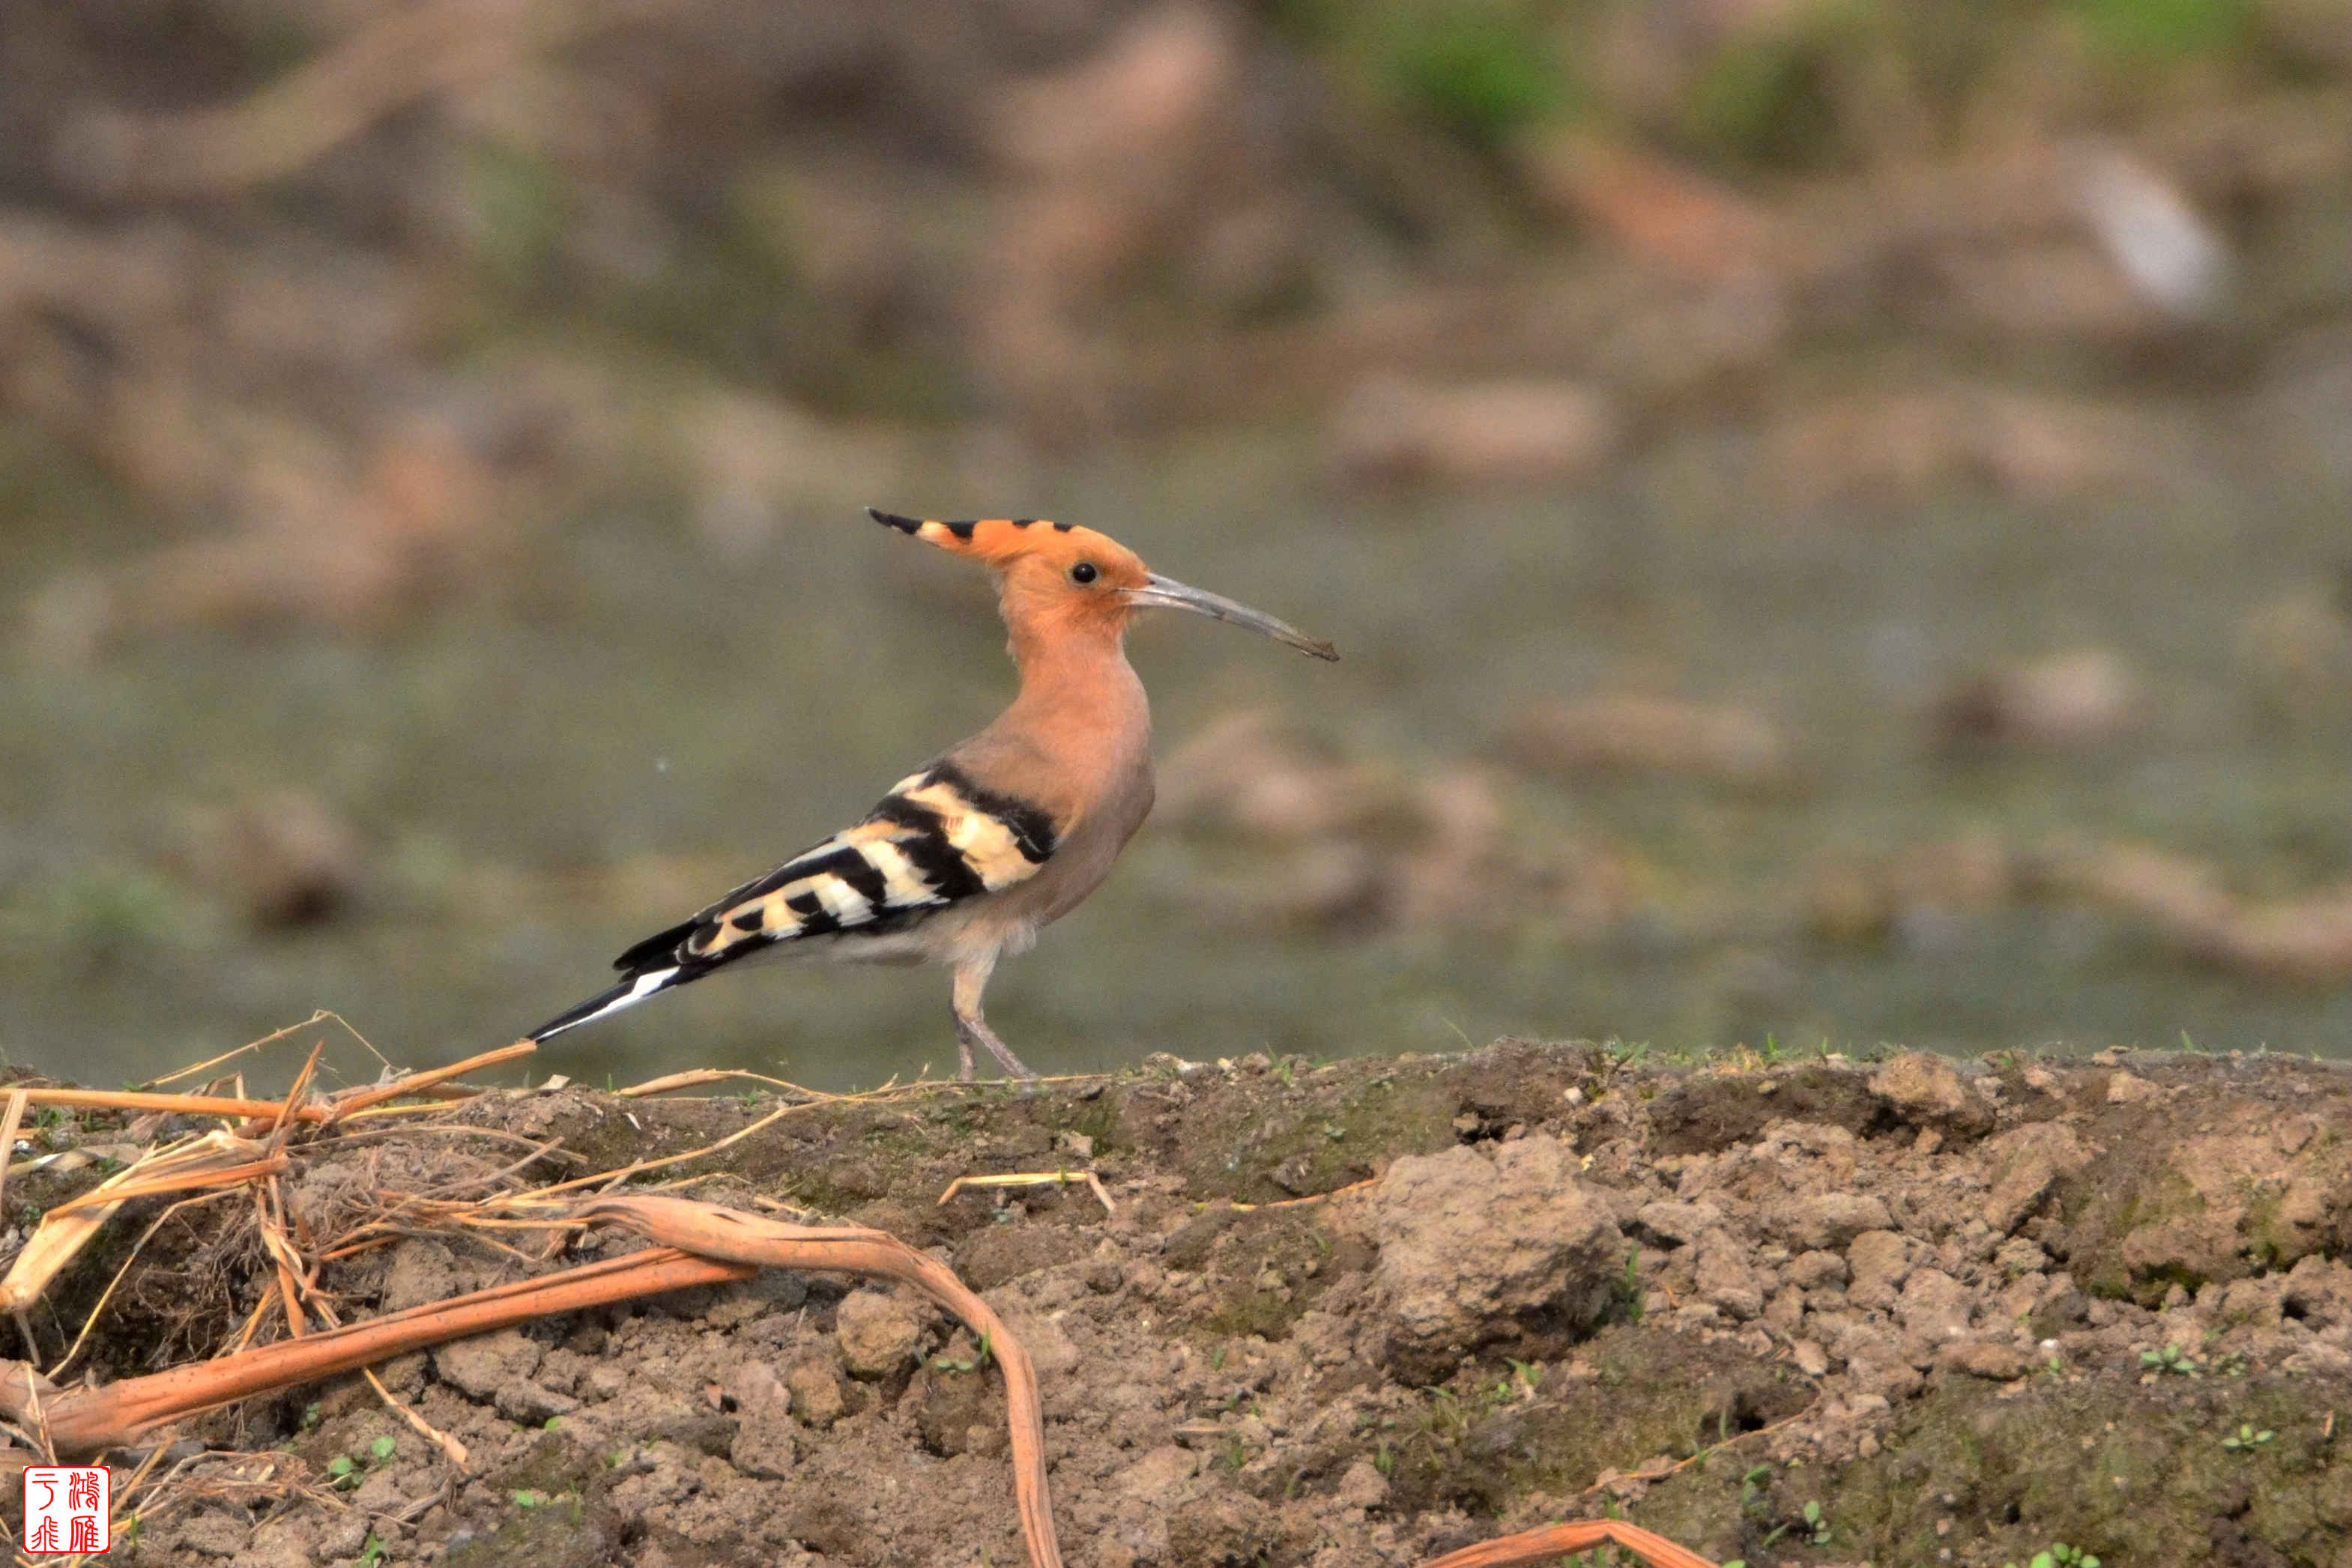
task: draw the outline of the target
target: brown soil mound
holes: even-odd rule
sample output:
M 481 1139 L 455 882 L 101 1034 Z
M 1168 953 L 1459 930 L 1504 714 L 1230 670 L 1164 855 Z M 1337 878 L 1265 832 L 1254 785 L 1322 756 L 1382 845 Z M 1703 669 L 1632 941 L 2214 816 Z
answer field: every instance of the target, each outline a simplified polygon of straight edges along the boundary
M 684 1170 L 707 1202 L 808 1208 L 889 1230 L 950 1261 L 1030 1349 L 1042 1379 L 1055 1509 L 1072 1564 L 1406 1564 L 1506 1531 L 1612 1511 L 1714 1557 L 1759 1563 L 2004 1563 L 2064 1542 L 2112 1563 L 2352 1563 L 2352 1467 L 2334 1443 L 2336 1412 L 2352 1410 L 2352 1080 L 2340 1068 L 2281 1058 L 1756 1060 L 1656 1066 L 1601 1048 L 1504 1042 L 1463 1057 L 1192 1066 L 1160 1058 L 1137 1074 L 1019 1089 L 930 1085 L 803 1106 Z M 549 1321 L 404 1357 L 378 1369 L 393 1391 L 469 1452 L 465 1473 L 352 1378 L 189 1422 L 165 1458 L 187 1480 L 113 1560 L 160 1568 L 235 1557 L 246 1568 L 354 1563 L 579 1565 L 1019 1563 L 1001 1388 L 971 1340 L 911 1294 L 772 1270 L 755 1281 Z M 527 1140 L 562 1147 L 505 1179 L 549 1178 L 703 1146 L 778 1108 L 761 1099 L 646 1101 L 567 1090 L 485 1096 L 432 1118 L 433 1137 L 378 1138 L 289 1177 L 289 1207 L 315 1225 L 370 1190 L 506 1166 Z M 201 1210 L 164 1227 L 100 1317 L 89 1358 L 102 1377 L 130 1375 L 216 1348 L 259 1299 L 270 1263 L 223 1241 Z M 477 1234 L 421 1233 L 329 1270 L 346 1319 L 413 1306 L 549 1266 Z M 43 1336 L 76 1329 L 161 1201 L 135 1204 L 34 1316 Z M 1083 1186 L 941 1191 L 958 1175 L 1095 1170 L 1117 1212 Z M 89 1185 L 89 1172 L 19 1176 L 8 1196 L 47 1207 Z M 42 1135 L 103 1145 L 110 1123 L 87 1113 Z

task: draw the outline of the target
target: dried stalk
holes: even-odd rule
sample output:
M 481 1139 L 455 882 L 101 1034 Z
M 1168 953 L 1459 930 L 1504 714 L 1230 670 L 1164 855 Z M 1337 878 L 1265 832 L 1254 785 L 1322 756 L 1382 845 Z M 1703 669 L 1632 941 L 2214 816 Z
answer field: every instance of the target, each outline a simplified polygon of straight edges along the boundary
M 496 1065 L 533 1053 L 537 1048 L 534 1041 L 522 1040 L 437 1068 L 407 1074 L 386 1084 L 347 1092 L 331 1101 L 331 1117 L 347 1118 L 385 1101 L 433 1089 L 456 1077 L 482 1067 Z
M 216 1131 L 146 1155 L 68 1206 L 59 1206 L 46 1214 L 0 1283 L 0 1311 L 19 1312 L 39 1298 L 52 1279 L 89 1241 L 123 1202 L 143 1191 L 178 1191 L 192 1186 L 218 1186 L 246 1179 L 260 1146 Z
M 1621 1521 L 1602 1520 L 1554 1525 L 1466 1547 L 1423 1564 L 1421 1568 L 1528 1568 L 1607 1542 L 1628 1548 L 1655 1568 L 1717 1568 L 1709 1561 L 1656 1534 Z
M 202 1188 L 223 1187 L 282 1173 L 289 1167 L 289 1158 L 281 1153 L 238 1165 L 165 1175 L 116 1186 L 105 1185 L 47 1209 L 44 1217 L 72 1215 L 94 1207 L 111 1208 L 131 1200 Z
M 283 1102 L 233 1097 L 133 1091 L 105 1091 L 62 1088 L 33 1088 L 21 1091 L 30 1104 L 65 1106 L 107 1110 L 152 1111 L 193 1115 L 275 1119 L 283 1108 Z M 313 1104 L 301 1107 L 296 1113 L 304 1122 L 324 1122 L 330 1118 L 328 1108 Z
M 16 1137 L 28 1100 L 27 1092 L 21 1088 L 9 1091 L 5 1113 L 0 1113 L 0 1196 L 5 1196 L 5 1186 L 10 1162 L 13 1158 Z M 0 1215 L 5 1215 L 5 1208 L 0 1208 Z

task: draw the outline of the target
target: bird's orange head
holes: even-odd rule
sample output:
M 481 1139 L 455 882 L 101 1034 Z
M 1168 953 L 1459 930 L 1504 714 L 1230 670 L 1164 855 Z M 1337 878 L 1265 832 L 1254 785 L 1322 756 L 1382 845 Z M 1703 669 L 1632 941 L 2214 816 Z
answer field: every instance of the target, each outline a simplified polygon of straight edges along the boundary
M 1045 636 L 1119 635 L 1136 610 L 1151 607 L 1181 608 L 1255 630 L 1321 659 L 1337 659 L 1334 649 L 1258 611 L 1150 572 L 1135 553 L 1098 530 L 1042 519 L 985 519 L 950 521 L 911 518 L 868 508 L 875 520 L 964 558 L 984 562 L 998 574 L 1001 605 L 1017 637 L 1025 632 Z

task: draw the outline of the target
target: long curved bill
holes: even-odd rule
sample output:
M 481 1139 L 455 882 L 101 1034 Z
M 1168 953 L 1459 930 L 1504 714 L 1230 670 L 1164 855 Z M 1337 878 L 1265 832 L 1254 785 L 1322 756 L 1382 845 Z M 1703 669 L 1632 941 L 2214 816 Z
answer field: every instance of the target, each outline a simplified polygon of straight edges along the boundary
M 1336 662 L 1339 656 L 1331 643 L 1311 638 L 1281 621 L 1227 598 L 1189 586 L 1155 573 L 1148 576 L 1145 587 L 1127 590 L 1127 602 L 1136 607 L 1162 607 L 1181 609 L 1260 632 L 1318 659 Z

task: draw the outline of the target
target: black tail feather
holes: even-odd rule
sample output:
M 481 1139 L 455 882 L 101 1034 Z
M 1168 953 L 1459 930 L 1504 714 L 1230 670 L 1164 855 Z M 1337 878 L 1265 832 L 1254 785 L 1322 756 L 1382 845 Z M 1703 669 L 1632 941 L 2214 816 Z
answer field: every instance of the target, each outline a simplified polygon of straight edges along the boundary
M 604 1014 L 632 1006 L 680 982 L 686 972 L 673 967 L 664 967 L 632 976 L 603 992 L 570 1009 L 531 1030 L 524 1038 L 538 1043 Z
M 613 967 L 634 978 L 639 971 L 677 962 L 675 952 L 706 917 L 699 915 L 639 941 L 614 959 Z

